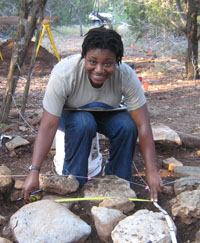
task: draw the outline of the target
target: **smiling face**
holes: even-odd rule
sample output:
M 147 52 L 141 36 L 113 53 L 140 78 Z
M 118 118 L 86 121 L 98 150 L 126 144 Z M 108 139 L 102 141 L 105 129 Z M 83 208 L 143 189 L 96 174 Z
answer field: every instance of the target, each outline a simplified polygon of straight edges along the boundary
M 100 88 L 107 79 L 114 73 L 116 64 L 117 62 L 115 53 L 107 49 L 104 50 L 100 49 L 92 49 L 86 53 L 85 58 L 85 68 L 92 86 L 96 88 Z

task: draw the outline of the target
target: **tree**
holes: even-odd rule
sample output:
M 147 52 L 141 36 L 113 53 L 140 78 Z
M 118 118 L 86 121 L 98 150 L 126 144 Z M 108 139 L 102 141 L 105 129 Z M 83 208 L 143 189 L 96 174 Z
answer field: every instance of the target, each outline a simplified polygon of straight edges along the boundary
M 6 122 L 10 109 L 12 101 L 12 96 L 14 95 L 20 73 L 22 67 L 33 35 L 36 28 L 37 23 L 38 19 L 43 20 L 43 14 L 44 10 L 47 0 L 21 0 L 21 8 L 19 22 L 16 35 L 15 44 L 13 49 L 7 83 L 6 90 L 0 112 L 0 118 L 1 122 Z
M 160 28 L 160 31 L 163 27 L 166 30 L 174 30 L 179 33 L 182 32 L 186 36 L 188 43 L 185 65 L 186 67 L 187 79 L 199 78 L 198 61 L 198 42 L 200 38 L 199 24 L 197 18 L 200 13 L 200 0 L 147 0 L 149 1 L 139 0 L 136 1 L 132 0 L 125 0 L 125 11 L 130 18 L 131 22 L 135 29 L 140 29 L 140 36 L 148 30 L 148 28 L 152 28 L 155 31 L 156 28 Z
M 198 24 L 197 19 L 198 13 L 200 10 L 200 4 L 199 0 L 187 0 L 185 3 L 186 7 L 186 11 L 184 15 L 182 14 L 183 12 L 180 4 L 180 0 L 176 0 L 180 18 L 181 18 L 184 25 L 184 30 L 187 37 L 188 44 L 186 62 L 187 79 L 199 78 L 198 61 L 198 42 L 200 39 L 200 32 L 198 35 Z
M 87 10 L 86 10 L 88 6 L 88 1 L 82 1 L 69 0 L 69 1 L 72 6 L 74 10 L 75 16 L 79 23 L 80 27 L 80 36 L 83 36 L 83 24 L 84 18 L 86 14 Z
M 61 25 L 65 25 L 76 24 L 78 23 L 80 26 L 88 22 L 88 16 L 92 9 L 93 3 L 93 1 L 81 0 L 52 0 L 47 2 L 46 14 L 50 16 L 59 16 L 59 20 L 57 23 Z
M 2 0 L 0 4 L 0 16 L 4 17 L 5 16 L 15 16 L 19 15 L 19 1 L 12 0 L 8 0 L 6 1 Z M 10 38 L 15 31 L 16 30 L 16 26 L 15 25 L 5 24 L 0 26 L 0 37 L 5 38 Z

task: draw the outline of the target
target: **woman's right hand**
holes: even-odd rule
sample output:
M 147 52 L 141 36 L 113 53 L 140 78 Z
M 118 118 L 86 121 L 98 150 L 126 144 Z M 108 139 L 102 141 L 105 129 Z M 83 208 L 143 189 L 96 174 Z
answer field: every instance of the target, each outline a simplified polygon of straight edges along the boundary
M 24 200 L 29 200 L 29 195 L 30 197 L 31 192 L 33 192 L 39 189 L 39 171 L 35 170 L 31 170 L 26 178 L 26 179 L 22 187 L 22 196 L 24 196 Z

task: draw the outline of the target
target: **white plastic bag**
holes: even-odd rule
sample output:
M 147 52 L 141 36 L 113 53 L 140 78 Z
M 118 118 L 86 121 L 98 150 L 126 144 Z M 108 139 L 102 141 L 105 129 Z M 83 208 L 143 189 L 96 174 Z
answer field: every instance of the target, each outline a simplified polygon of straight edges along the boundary
M 102 154 L 100 153 L 99 142 L 99 137 L 98 132 L 92 142 L 91 151 L 88 160 L 88 177 L 92 177 L 100 173 L 100 172 L 102 168 Z M 57 130 L 55 137 L 55 142 L 54 140 L 56 150 L 56 154 L 54 157 L 54 164 L 56 172 L 58 175 L 62 175 L 63 166 L 64 162 L 65 153 L 64 146 L 64 138 L 65 134 L 63 131 Z

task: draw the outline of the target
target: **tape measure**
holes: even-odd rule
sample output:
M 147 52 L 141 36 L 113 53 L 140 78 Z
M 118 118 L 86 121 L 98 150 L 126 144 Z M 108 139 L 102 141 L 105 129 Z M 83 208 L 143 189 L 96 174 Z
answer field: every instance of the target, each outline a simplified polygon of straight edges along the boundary
M 66 202 L 81 201 L 91 201 L 89 200 L 93 201 L 98 200 L 111 199 L 115 199 L 118 197 L 89 197 L 85 198 L 68 198 L 58 199 L 54 201 L 61 203 Z M 128 198 L 128 200 L 133 201 L 148 202 L 152 202 L 152 200 L 144 199 L 132 198 Z

